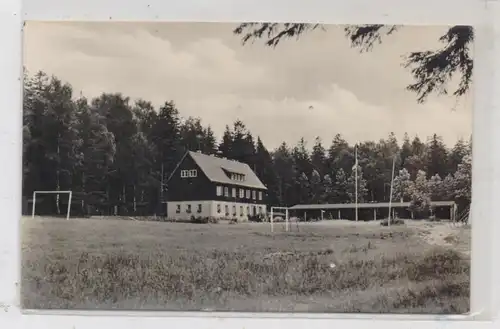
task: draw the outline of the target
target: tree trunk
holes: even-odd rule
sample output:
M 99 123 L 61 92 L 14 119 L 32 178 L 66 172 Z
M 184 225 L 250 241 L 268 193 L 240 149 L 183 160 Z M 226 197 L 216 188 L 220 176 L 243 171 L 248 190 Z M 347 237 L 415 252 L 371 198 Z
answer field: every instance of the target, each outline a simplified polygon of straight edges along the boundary
M 126 187 L 124 183 L 122 186 L 122 205 L 123 203 L 122 209 L 123 209 L 122 211 L 127 209 L 128 203 L 127 205 L 126 192 Z M 121 214 L 121 211 L 120 212 Z
M 82 213 L 83 215 L 87 215 L 86 211 L 85 210 L 85 200 L 86 196 L 85 189 L 85 174 L 83 171 L 82 173 L 81 179 L 82 189 L 81 203 Z
M 155 215 L 162 210 L 163 196 L 164 178 L 164 165 L 162 161 L 161 166 L 161 170 L 160 175 L 161 175 L 160 179 L 160 183 L 159 198 L 156 211 L 155 210 Z
M 164 179 L 164 165 L 162 162 L 161 166 L 161 170 L 160 187 L 160 202 L 163 202 L 163 195 Z
M 110 192 L 109 183 L 108 186 L 106 189 L 107 203 L 107 208 L 106 206 L 107 210 L 106 213 L 109 214 L 111 209 L 110 206 L 111 208 L 110 196 Z
M 57 160 L 56 179 L 56 190 L 59 191 L 60 189 L 60 150 L 59 141 L 59 137 L 58 135 L 57 148 Z M 60 207 L 60 196 L 58 192 L 56 195 L 56 207 L 57 215 L 59 215 L 61 214 Z
M 133 207 L 134 215 L 136 215 L 137 208 L 136 195 L 136 188 L 134 183 L 133 188 Z

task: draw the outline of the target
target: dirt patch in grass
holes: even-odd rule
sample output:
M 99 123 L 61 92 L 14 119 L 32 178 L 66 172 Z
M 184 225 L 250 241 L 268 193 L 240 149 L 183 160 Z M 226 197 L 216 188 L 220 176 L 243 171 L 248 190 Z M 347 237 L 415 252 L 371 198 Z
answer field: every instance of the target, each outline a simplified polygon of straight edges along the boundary
M 457 244 L 459 242 L 459 238 L 455 235 L 453 234 L 451 234 L 443 238 L 444 241 L 449 244 Z
M 471 243 L 471 231 L 470 226 L 459 225 L 448 222 L 427 222 L 419 223 L 414 221 L 408 225 L 422 236 L 422 238 L 428 243 L 432 245 L 451 248 L 462 253 L 467 257 L 470 257 Z
M 463 313 L 468 311 L 470 262 L 460 253 L 445 247 L 432 247 L 413 231 L 405 227 L 390 229 L 380 226 L 327 228 L 319 225 L 303 225 L 301 232 L 269 234 L 267 224 L 245 224 L 195 227 L 189 224 L 128 222 L 90 221 L 69 222 L 48 220 L 23 222 L 23 240 L 22 303 L 25 308 L 104 308 L 172 310 L 268 311 L 346 312 L 406 312 Z

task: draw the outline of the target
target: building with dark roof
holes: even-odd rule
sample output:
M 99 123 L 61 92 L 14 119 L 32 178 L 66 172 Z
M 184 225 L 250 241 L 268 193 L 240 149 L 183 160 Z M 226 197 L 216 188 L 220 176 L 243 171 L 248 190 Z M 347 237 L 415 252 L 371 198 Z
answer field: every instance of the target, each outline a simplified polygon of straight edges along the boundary
M 172 174 L 168 178 L 166 183 L 168 188 L 167 195 L 167 216 L 172 219 L 183 220 L 194 217 L 213 217 L 244 220 L 248 220 L 248 216 L 266 215 L 266 196 L 267 189 L 254 172 L 247 164 L 237 161 L 197 152 L 187 151 L 180 160 Z

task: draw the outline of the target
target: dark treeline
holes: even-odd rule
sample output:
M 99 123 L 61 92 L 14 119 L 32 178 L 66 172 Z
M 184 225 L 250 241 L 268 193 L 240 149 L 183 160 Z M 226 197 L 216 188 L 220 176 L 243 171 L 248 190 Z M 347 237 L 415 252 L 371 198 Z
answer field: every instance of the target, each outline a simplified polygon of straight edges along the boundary
M 165 198 L 168 187 L 165 183 L 180 158 L 186 150 L 199 150 L 207 154 L 215 154 L 248 163 L 269 189 L 269 204 L 287 206 L 300 203 L 341 203 L 354 201 L 354 146 L 346 142 L 339 133 L 332 141 L 315 140 L 311 151 L 304 138 L 293 145 L 283 142 L 276 150 L 268 150 L 263 141 L 248 130 L 243 122 L 237 121 L 228 126 L 219 140 L 209 125 L 205 126 L 199 118 L 182 118 L 173 101 L 167 101 L 157 110 L 148 101 L 140 100 L 133 103 L 122 94 L 104 94 L 91 100 L 82 97 L 75 99 L 70 85 L 41 73 L 25 78 L 23 122 L 23 196 L 28 200 L 35 190 L 73 190 L 72 213 L 85 213 L 91 210 L 103 214 L 162 214 L 161 200 Z M 437 134 L 428 137 L 426 141 L 406 135 L 400 144 L 393 133 L 385 139 L 360 143 L 358 149 L 358 201 L 389 201 L 392 161 L 396 155 L 396 175 L 393 198 L 397 201 L 410 201 L 417 207 L 426 207 L 430 200 L 456 200 L 462 207 L 470 203 L 471 169 L 471 141 L 460 140 L 449 150 Z M 66 199 L 53 197 L 45 206 L 53 214 L 64 213 Z

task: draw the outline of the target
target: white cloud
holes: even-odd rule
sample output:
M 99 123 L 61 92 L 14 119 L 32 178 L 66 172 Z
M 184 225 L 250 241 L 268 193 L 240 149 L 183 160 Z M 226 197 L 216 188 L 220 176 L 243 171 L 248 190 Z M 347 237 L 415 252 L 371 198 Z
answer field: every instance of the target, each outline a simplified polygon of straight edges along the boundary
M 376 140 L 386 137 L 392 130 L 401 140 L 405 132 L 412 136 L 417 134 L 424 138 L 437 132 L 450 144 L 456 142 L 457 134 L 467 138 L 469 133 L 467 129 L 457 132 L 456 127 L 466 127 L 470 121 L 466 113 L 449 112 L 438 104 L 434 103 L 398 110 L 391 109 L 366 103 L 359 99 L 351 92 L 333 84 L 329 88 L 321 90 L 320 97 L 308 100 L 297 100 L 292 98 L 282 99 L 244 99 L 234 95 L 213 95 L 200 99 L 188 101 L 179 105 L 190 115 L 198 113 L 203 113 L 202 117 L 215 118 L 209 122 L 217 132 L 222 132 L 226 124 L 240 118 L 255 135 L 259 135 L 270 148 L 276 147 L 283 141 L 294 144 L 303 136 L 311 147 L 316 136 L 320 136 L 327 146 L 336 134 L 340 133 L 350 142 L 370 140 Z M 445 120 L 436 126 L 436 120 Z M 437 126 L 441 128 L 436 131 Z
M 255 135 L 260 135 L 268 147 L 273 148 L 283 141 L 294 143 L 304 136 L 311 145 L 314 138 L 319 135 L 327 145 L 336 133 L 340 133 L 351 142 L 384 138 L 393 130 L 400 139 L 405 132 L 424 137 L 437 132 L 449 143 L 454 143 L 458 137 L 469 137 L 471 126 L 471 104 L 467 101 L 455 112 L 450 111 L 454 100 L 449 97 L 433 98 L 423 106 L 415 103 L 415 95 L 404 91 L 405 84 L 411 81 L 408 73 L 401 68 L 399 56 L 407 51 L 408 37 L 418 35 L 415 31 L 392 42 L 384 49 L 361 55 L 351 49 L 338 29 L 326 34 L 314 34 L 300 42 L 289 42 L 273 50 L 257 46 L 241 47 L 238 40 L 217 30 L 211 25 L 192 27 L 185 25 L 161 25 L 74 23 L 29 23 L 25 40 L 25 63 L 29 71 L 43 70 L 71 83 L 77 94 L 80 90 L 87 96 L 96 96 L 103 92 L 120 92 L 132 98 L 144 98 L 158 105 L 167 100 L 175 100 L 183 116 L 198 116 L 213 127 L 219 138 L 225 126 L 237 119 L 242 119 Z M 227 26 L 222 26 L 221 31 L 232 30 Z

